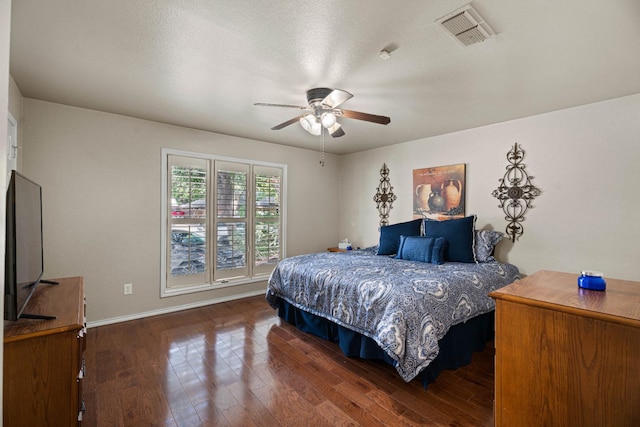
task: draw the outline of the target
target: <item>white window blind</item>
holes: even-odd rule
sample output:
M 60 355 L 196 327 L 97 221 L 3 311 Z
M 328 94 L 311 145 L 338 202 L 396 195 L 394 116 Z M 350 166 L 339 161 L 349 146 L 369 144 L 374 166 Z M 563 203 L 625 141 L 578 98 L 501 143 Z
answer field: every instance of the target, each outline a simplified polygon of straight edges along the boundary
M 254 245 L 254 271 L 264 272 L 272 270 L 274 265 L 281 259 L 280 221 L 281 201 L 281 188 L 282 176 L 281 169 L 255 166 L 254 171 L 254 186 L 256 193 L 254 215 L 255 232 Z
M 247 198 L 251 197 L 248 187 L 248 180 L 252 165 L 233 162 L 215 161 L 216 182 L 215 186 L 216 200 L 216 212 L 215 221 L 217 234 L 216 245 L 216 263 L 215 280 L 246 276 L 250 275 L 247 256 L 250 251 L 247 240 L 247 230 L 250 225 L 247 214 L 248 205 Z

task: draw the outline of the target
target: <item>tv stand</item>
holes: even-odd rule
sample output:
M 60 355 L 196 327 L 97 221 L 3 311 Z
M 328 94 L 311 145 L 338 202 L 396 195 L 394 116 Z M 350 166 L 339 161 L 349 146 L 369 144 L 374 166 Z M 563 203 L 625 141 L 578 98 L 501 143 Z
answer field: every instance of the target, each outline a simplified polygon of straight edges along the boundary
M 61 282 L 50 280 L 40 280 L 39 283 L 53 285 L 57 285 Z
M 84 406 L 82 387 L 85 373 L 83 355 L 86 345 L 86 325 L 83 277 L 73 277 L 58 280 L 60 285 L 37 287 L 26 306 L 26 311 L 56 313 L 57 317 L 45 322 L 35 322 L 23 319 L 4 323 L 3 410 L 3 426 L 13 425 L 38 426 L 48 424 L 59 426 L 79 426 L 83 416 Z

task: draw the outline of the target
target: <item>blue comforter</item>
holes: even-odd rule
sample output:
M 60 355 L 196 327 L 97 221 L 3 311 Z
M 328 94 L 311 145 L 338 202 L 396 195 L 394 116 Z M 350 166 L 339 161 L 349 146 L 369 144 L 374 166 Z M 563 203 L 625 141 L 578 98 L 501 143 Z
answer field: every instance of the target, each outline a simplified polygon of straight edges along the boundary
M 282 260 L 273 271 L 268 282 L 266 298 L 272 307 L 277 308 L 280 297 L 299 308 L 353 330 L 373 339 L 396 362 L 396 368 L 404 381 L 410 381 L 424 369 L 439 353 L 438 342 L 452 326 L 494 309 L 495 303 L 488 293 L 511 283 L 520 277 L 516 266 L 496 262 L 475 264 L 447 263 L 440 265 L 408 261 L 375 255 L 370 249 L 345 253 L 321 253 L 297 256 Z

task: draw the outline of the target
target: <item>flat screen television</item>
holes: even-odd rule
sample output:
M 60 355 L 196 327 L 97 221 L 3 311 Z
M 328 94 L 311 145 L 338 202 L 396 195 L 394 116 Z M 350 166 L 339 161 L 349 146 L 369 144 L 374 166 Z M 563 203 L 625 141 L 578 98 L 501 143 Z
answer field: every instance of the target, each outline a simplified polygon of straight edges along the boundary
M 6 216 L 5 285 L 4 320 L 16 320 L 22 317 L 27 318 L 41 318 L 48 319 L 53 317 L 28 314 L 23 312 L 26 305 L 42 278 L 44 270 L 43 255 L 42 200 L 42 187 L 14 170 L 12 172 L 7 192 Z

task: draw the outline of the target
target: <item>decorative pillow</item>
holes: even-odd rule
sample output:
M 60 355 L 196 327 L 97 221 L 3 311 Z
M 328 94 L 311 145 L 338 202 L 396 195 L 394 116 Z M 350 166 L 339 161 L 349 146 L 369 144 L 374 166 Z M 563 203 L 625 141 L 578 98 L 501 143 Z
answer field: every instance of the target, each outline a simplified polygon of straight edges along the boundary
M 475 230 L 475 253 L 477 261 L 481 263 L 490 262 L 495 262 L 496 260 L 493 256 L 495 246 L 504 238 L 504 233 L 498 231 L 488 230 Z
M 378 255 L 390 255 L 397 254 L 400 242 L 400 235 L 411 236 L 419 236 L 421 232 L 422 219 L 415 220 L 381 227 L 379 240 Z
M 476 216 L 472 215 L 464 218 L 440 221 L 424 220 L 424 235 L 428 237 L 443 237 L 447 240 L 448 246 L 445 250 L 445 261 L 469 263 L 477 263 L 474 248 L 475 226 Z
M 437 264 L 444 264 L 444 251 L 447 245 L 446 240 L 441 237 L 437 238 L 417 236 L 407 236 L 401 235 L 399 248 L 396 258 L 405 260 L 414 261 Z

